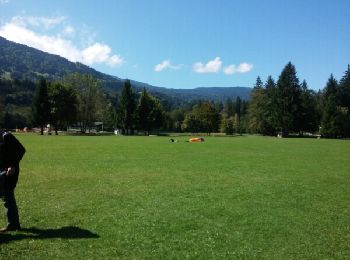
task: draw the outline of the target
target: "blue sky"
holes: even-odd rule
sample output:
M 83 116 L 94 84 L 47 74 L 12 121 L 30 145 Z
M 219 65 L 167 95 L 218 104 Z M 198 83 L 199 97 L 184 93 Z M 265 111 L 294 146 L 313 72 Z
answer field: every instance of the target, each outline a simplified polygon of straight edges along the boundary
M 0 35 L 8 39 L 63 56 L 72 61 L 80 61 L 102 72 L 124 78 L 128 78 L 158 86 L 174 88 L 253 86 L 258 75 L 265 81 L 269 74 L 276 80 L 284 66 L 290 61 L 296 66 L 300 80 L 306 80 L 310 88 L 317 89 L 323 88 L 331 73 L 339 80 L 350 61 L 350 1 L 346 0 L 289 0 L 280 1 L 237 0 L 167 0 L 118 0 L 102 1 L 82 0 L 58 1 L 0 0 Z

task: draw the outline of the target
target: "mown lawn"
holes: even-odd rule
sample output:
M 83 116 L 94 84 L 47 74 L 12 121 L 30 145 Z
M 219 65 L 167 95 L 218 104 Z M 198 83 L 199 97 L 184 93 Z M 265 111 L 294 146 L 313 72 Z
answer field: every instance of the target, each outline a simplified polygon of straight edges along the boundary
M 167 137 L 87 137 L 19 135 L 18 137 L 28 150 L 22 163 L 21 177 L 16 191 L 23 231 L 0 235 L 0 259 L 203 259 L 243 258 L 274 259 L 344 259 L 350 256 L 350 141 L 339 140 L 295 139 L 282 139 L 252 136 L 234 137 L 208 137 L 204 143 L 185 143 L 186 137 L 180 137 L 178 143 L 171 143 Z

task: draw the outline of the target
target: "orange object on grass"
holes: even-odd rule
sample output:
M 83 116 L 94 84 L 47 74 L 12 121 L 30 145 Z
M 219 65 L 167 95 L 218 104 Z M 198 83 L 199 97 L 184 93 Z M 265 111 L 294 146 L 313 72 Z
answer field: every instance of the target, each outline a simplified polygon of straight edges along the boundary
M 190 137 L 189 142 L 204 142 L 204 138 L 191 138 Z

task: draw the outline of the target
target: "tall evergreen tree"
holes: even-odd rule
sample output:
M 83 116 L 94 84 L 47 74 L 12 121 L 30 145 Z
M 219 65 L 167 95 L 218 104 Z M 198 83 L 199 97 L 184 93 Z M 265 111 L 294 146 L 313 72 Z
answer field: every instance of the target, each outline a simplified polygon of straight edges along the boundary
M 295 67 L 290 61 L 282 71 L 277 83 L 276 96 L 277 107 L 276 108 L 276 124 L 279 129 L 282 133 L 287 133 L 291 131 L 299 132 L 300 129 L 298 123 L 298 114 L 300 111 L 301 97 L 301 88 L 299 84 L 299 80 L 297 76 Z
M 339 105 L 339 109 L 342 115 L 343 120 L 342 127 L 342 134 L 345 138 L 350 136 L 350 65 L 348 65 L 348 67 L 339 83 L 339 100 L 340 104 Z
M 265 105 L 267 98 L 263 84 L 263 83 L 260 78 L 258 76 L 254 87 L 251 93 L 251 99 L 248 111 L 249 117 L 249 128 L 250 132 L 255 133 L 265 133 L 266 118 L 265 115 L 266 114 Z
M 137 122 L 138 128 L 139 130 L 143 130 L 145 133 L 145 135 L 149 135 L 149 132 L 151 128 L 151 121 L 152 101 L 150 96 L 148 93 L 144 87 L 140 97 L 139 102 L 137 109 Z
M 160 130 L 158 129 L 162 126 L 164 119 L 164 112 L 162 107 L 160 103 L 157 99 L 152 96 L 144 89 L 141 94 L 139 101 L 139 103 L 137 109 L 137 115 L 138 129 L 144 131 L 146 135 L 150 135 L 149 134 L 152 129 L 155 129 Z
M 242 99 L 238 96 L 236 97 L 235 108 L 235 114 L 234 118 L 235 118 L 236 131 L 239 133 L 243 132 L 242 131 L 241 118 L 242 120 L 243 108 L 244 110 Z
M 232 99 L 227 99 L 224 104 L 224 114 L 226 118 L 228 118 L 233 117 L 235 113 L 235 109 L 234 105 L 232 101 Z
M 132 90 L 130 80 L 126 80 L 123 87 L 120 100 L 118 111 L 117 113 L 118 117 L 118 124 L 122 129 L 124 134 L 128 135 L 131 134 L 135 126 L 135 120 L 136 106 L 135 95 Z
M 300 133 L 302 136 L 304 132 L 308 132 L 312 133 L 316 131 L 319 125 L 317 112 L 317 108 L 316 93 L 313 91 L 308 89 L 308 87 L 306 82 L 305 79 L 302 83 L 301 88 L 302 92 L 301 93 L 301 104 L 300 110 L 298 116 L 298 128 L 300 129 Z
M 322 104 L 323 110 L 322 108 L 321 130 L 321 134 L 327 137 L 337 137 L 341 135 L 341 127 L 342 121 L 341 115 L 338 108 L 338 95 L 339 91 L 338 88 L 338 84 L 332 73 L 323 92 L 322 97 Z
M 46 78 L 40 78 L 40 79 L 35 90 L 32 106 L 32 112 L 34 123 L 40 126 L 40 131 L 41 135 L 43 135 L 44 127 L 50 120 L 50 111 L 51 111 L 48 94 L 48 85 L 45 79 Z
M 267 80 L 265 84 L 266 100 L 266 101 L 263 106 L 265 111 L 264 115 L 266 124 L 264 128 L 265 130 L 265 134 L 270 135 L 274 135 L 276 132 L 276 124 L 277 120 L 276 109 L 276 84 L 271 75 L 269 75 Z

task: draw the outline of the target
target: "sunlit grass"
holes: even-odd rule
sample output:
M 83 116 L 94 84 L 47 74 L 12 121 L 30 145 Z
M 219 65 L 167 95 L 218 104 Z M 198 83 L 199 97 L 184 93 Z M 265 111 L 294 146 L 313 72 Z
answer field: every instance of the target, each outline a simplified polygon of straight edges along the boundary
M 171 143 L 167 137 L 89 137 L 18 135 L 27 148 L 17 192 L 23 231 L 6 235 L 0 234 L 0 258 L 48 259 L 53 258 L 103 259 L 128 258 L 136 259 L 233 258 L 299 259 L 344 258 L 350 255 L 350 141 L 304 139 L 283 139 L 259 137 L 208 137 L 204 143 L 185 143 L 186 137 L 179 137 L 179 143 Z

